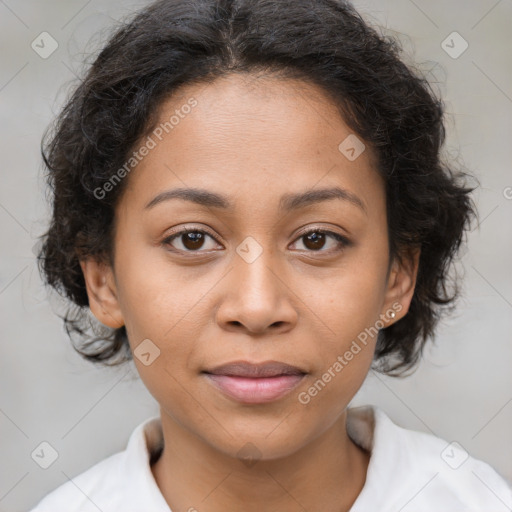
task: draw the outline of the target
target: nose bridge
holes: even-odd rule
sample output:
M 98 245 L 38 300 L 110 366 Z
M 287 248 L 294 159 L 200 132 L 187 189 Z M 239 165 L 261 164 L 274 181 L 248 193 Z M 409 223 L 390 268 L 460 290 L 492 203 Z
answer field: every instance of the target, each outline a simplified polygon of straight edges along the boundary
M 218 321 L 222 323 L 225 329 L 228 325 L 240 324 L 252 332 L 260 331 L 272 326 L 281 326 L 296 322 L 296 312 L 291 302 L 287 287 L 283 280 L 283 268 L 278 253 L 271 245 L 270 237 L 261 237 L 257 241 L 255 237 L 248 236 L 237 247 L 233 262 L 233 266 L 229 283 L 230 289 L 224 298 L 218 312 Z
M 250 295 L 265 295 L 267 300 L 274 298 L 276 299 L 275 295 L 281 293 L 282 283 L 277 277 L 279 268 L 281 264 L 276 257 L 276 252 L 271 245 L 270 237 L 258 237 L 248 236 L 236 247 L 235 267 L 234 269 L 235 277 L 240 284 L 239 289 L 242 293 L 247 293 Z

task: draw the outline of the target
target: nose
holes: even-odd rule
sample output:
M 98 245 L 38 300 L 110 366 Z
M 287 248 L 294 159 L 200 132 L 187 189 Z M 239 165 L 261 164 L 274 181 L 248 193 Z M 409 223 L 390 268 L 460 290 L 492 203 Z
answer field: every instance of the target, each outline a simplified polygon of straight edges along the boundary
M 279 333 L 285 332 L 293 328 L 297 321 L 296 296 L 286 278 L 285 272 L 275 263 L 271 261 L 272 256 L 269 251 L 264 250 L 262 254 L 254 261 L 248 262 L 236 255 L 234 259 L 233 267 L 224 283 L 225 287 L 221 303 L 217 310 L 217 322 L 225 331 L 245 331 L 252 334 Z

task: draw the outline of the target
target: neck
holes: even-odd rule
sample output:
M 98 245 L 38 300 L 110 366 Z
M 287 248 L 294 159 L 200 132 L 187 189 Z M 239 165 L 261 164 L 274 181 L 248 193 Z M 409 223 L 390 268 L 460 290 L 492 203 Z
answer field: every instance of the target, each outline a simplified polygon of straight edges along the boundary
M 279 510 L 285 512 L 304 511 L 330 511 L 341 512 L 349 510 L 364 486 L 370 455 L 351 440 L 346 431 L 346 410 L 331 427 L 311 442 L 295 452 L 285 457 L 269 460 L 242 461 L 216 449 L 179 424 L 167 414 L 161 412 L 164 438 L 164 448 L 160 457 L 152 467 L 152 472 L 163 496 L 173 511 L 206 510 L 213 512 L 229 510 L 243 510 L 249 512 L 265 510 Z

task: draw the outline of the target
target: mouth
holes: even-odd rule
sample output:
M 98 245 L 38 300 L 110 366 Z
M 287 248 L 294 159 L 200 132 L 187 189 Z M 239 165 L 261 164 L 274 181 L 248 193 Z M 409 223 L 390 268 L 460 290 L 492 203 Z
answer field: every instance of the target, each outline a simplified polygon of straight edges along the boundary
M 286 395 L 299 385 L 307 373 L 305 370 L 291 365 L 275 361 L 271 361 L 255 364 L 244 361 L 237 361 L 219 366 L 202 372 L 214 387 L 228 397 L 242 403 L 249 404 L 267 403 L 277 400 Z

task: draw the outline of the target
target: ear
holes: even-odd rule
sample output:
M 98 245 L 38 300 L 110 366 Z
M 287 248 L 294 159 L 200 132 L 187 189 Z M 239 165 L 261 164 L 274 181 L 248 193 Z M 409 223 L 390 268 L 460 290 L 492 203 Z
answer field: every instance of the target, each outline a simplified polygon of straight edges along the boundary
M 396 316 L 389 320 L 389 325 L 404 317 L 408 312 L 415 288 L 420 256 L 421 248 L 415 248 L 401 254 L 401 258 L 396 258 L 393 262 L 389 273 L 385 298 L 383 315 L 387 318 L 386 311 L 394 311 Z
M 98 320 L 103 324 L 112 328 L 118 328 L 123 326 L 124 322 L 117 296 L 117 290 L 113 272 L 110 266 L 93 258 L 88 258 L 79 262 L 84 276 L 91 311 Z

